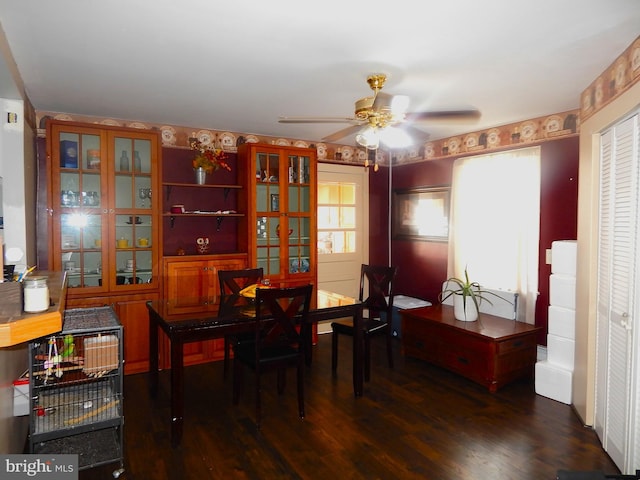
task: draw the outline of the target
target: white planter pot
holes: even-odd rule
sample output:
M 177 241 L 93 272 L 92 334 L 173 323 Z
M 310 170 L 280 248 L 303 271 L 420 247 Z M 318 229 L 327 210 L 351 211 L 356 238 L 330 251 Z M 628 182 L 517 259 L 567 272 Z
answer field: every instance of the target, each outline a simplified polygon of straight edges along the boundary
M 474 302 L 471 297 L 466 297 L 466 298 L 461 295 L 454 295 L 453 296 L 454 316 L 457 320 L 471 322 L 477 320 L 478 316 L 478 311 Z M 463 298 L 465 298 L 466 304 L 466 310 L 463 302 Z

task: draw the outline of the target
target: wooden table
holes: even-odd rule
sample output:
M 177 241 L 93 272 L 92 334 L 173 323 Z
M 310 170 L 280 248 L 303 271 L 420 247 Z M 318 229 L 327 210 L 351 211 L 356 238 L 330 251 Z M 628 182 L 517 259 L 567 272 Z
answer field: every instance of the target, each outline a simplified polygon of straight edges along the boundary
M 169 299 L 147 302 L 149 317 L 150 392 L 153 397 L 157 396 L 159 358 L 158 337 L 158 328 L 163 330 L 170 341 L 171 372 L 170 376 L 171 430 L 171 439 L 174 446 L 179 445 L 182 439 L 184 415 L 184 379 L 183 346 L 186 343 L 224 337 L 228 334 L 241 332 L 252 331 L 254 319 L 241 313 L 251 307 L 252 300 L 235 296 L 201 299 L 202 311 L 193 313 L 175 313 L 176 301 Z M 357 327 L 362 324 L 362 306 L 358 300 L 323 290 L 315 291 L 315 295 L 309 315 L 310 323 L 326 320 L 352 316 Z M 354 395 L 358 397 L 363 395 L 363 345 L 362 328 L 356 327 L 353 342 L 353 379 Z M 307 347 L 307 364 L 311 364 L 311 349 Z M 307 329 L 309 347 L 311 344 L 311 329 Z
M 533 375 L 537 358 L 537 334 L 540 328 L 532 325 L 482 313 L 476 322 L 466 322 L 455 320 L 452 307 L 447 305 L 436 305 L 399 311 L 402 321 L 402 350 L 405 355 L 425 360 L 459 374 L 488 388 L 490 392 L 495 392 L 501 387 L 510 382 L 523 377 Z

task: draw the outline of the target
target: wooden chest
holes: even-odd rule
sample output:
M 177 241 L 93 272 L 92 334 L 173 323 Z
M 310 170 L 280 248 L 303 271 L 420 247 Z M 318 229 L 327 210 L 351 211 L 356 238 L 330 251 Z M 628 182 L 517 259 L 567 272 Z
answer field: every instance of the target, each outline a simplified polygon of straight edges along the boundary
M 537 333 L 541 328 L 524 323 L 484 314 L 476 322 L 463 322 L 455 320 L 452 307 L 444 304 L 400 311 L 402 322 L 402 354 L 424 360 L 459 374 L 486 387 L 492 392 L 512 381 L 527 376 L 533 375 L 537 356 Z

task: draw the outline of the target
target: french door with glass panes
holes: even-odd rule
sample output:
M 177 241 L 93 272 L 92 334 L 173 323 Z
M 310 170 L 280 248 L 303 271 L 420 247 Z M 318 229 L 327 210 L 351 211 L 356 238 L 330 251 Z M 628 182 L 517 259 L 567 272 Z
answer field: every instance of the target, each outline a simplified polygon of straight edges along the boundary
M 99 127 L 71 122 L 52 122 L 48 126 L 48 155 L 51 191 L 50 195 L 51 215 L 50 263 L 54 270 L 66 270 L 69 290 L 73 294 L 132 292 L 157 289 L 159 280 L 158 272 L 160 243 L 157 215 L 153 206 L 159 178 L 157 165 L 159 146 L 157 133 L 141 131 L 137 129 L 120 129 Z

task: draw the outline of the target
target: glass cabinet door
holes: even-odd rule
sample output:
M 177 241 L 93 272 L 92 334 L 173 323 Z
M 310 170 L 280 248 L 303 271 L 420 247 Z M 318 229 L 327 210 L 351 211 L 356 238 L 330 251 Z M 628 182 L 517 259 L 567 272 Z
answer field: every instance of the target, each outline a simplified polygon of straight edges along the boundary
M 110 231 L 114 254 L 115 274 L 109 279 L 111 288 L 142 284 L 151 284 L 154 280 L 152 273 L 153 260 L 152 249 L 153 228 L 151 211 L 153 199 L 151 165 L 152 146 L 150 140 L 131 137 L 113 136 L 114 167 L 113 224 Z
M 255 160 L 256 184 L 256 210 L 258 214 L 257 221 L 257 267 L 263 267 L 265 275 L 279 275 L 281 266 L 280 237 L 281 233 L 280 202 L 280 156 L 276 153 L 257 152 Z
M 289 276 L 310 272 L 311 258 L 311 192 L 310 177 L 311 161 L 310 157 L 291 154 L 283 155 L 277 152 L 257 152 L 255 158 L 256 185 L 257 233 L 257 266 L 263 268 L 266 275 L 282 275 Z
M 157 134 L 135 129 L 104 128 L 87 124 L 55 121 L 47 125 L 49 170 L 51 176 L 52 246 L 51 269 L 66 271 L 67 285 L 75 297 L 107 294 L 111 292 L 125 293 L 149 291 L 157 287 L 159 258 L 155 247 L 160 246 L 160 235 L 154 221 L 159 213 L 154 211 L 153 186 L 157 185 L 158 173 L 155 166 L 160 154 Z
M 288 184 L 288 266 L 289 274 L 307 273 L 310 269 L 311 240 L 310 186 L 309 182 L 310 160 L 309 156 L 288 155 L 288 162 L 289 167 Z
M 58 162 L 55 166 L 59 173 L 59 182 L 60 192 L 57 202 L 60 222 L 59 233 L 60 237 L 56 240 L 60 247 L 60 264 L 67 273 L 69 288 L 101 286 L 103 257 L 102 253 L 103 221 L 103 170 L 101 162 L 102 150 L 100 135 L 65 132 L 59 132 L 60 151 L 53 158 Z

